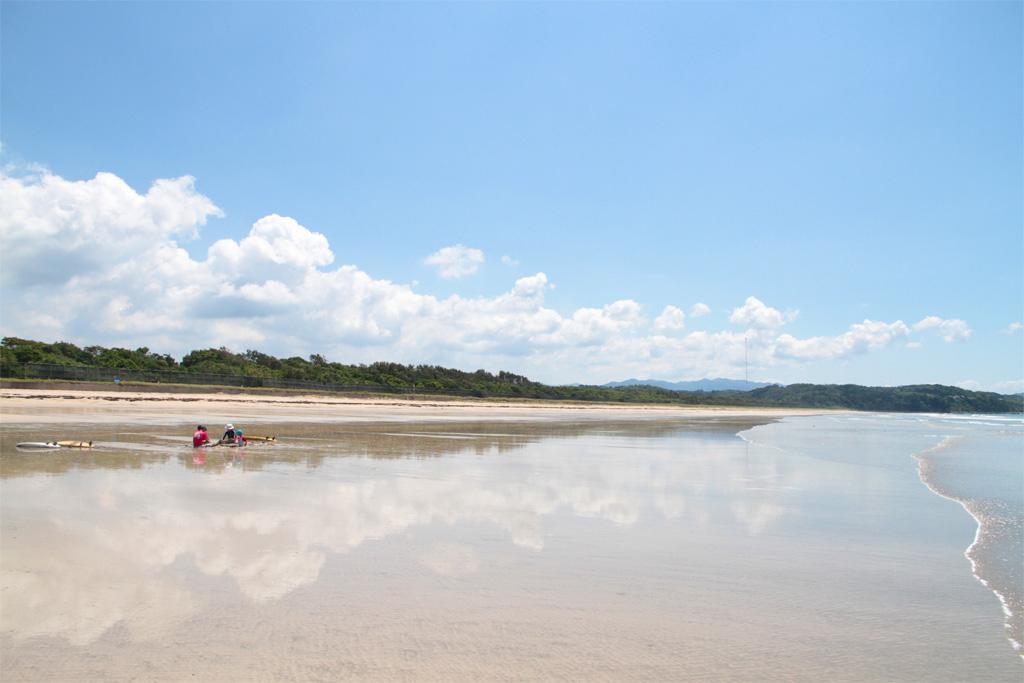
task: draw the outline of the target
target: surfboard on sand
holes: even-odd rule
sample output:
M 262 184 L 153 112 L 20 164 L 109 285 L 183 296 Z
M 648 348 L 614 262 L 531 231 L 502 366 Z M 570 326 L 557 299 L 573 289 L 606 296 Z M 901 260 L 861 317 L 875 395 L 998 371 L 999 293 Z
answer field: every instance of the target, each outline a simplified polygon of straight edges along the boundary
M 48 449 L 71 448 L 93 448 L 93 441 L 69 441 L 39 442 L 23 442 L 16 444 L 16 448 L 31 449 Z

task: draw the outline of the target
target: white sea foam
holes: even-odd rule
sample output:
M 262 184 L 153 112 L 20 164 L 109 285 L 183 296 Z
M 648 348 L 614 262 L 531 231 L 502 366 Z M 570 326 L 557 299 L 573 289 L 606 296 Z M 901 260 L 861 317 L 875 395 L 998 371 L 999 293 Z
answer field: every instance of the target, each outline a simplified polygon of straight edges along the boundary
M 1005 619 L 1004 625 L 1007 637 L 1015 651 L 1024 659 L 1024 643 L 1013 636 L 1011 623 L 1014 613 L 1007 598 L 1002 592 L 990 585 L 988 581 L 979 574 L 978 564 L 973 555 L 975 549 L 979 543 L 983 533 L 986 521 L 983 515 L 975 513 L 966 501 L 948 494 L 936 487 L 928 478 L 925 471 L 927 464 L 927 456 L 948 448 L 966 438 L 958 435 L 947 435 L 938 444 L 919 452 L 912 454 L 918 464 L 918 476 L 922 483 L 931 491 L 941 497 L 959 504 L 974 520 L 977 526 L 973 540 L 964 552 L 964 556 L 970 563 L 972 574 L 979 582 L 993 593 L 999 600 Z

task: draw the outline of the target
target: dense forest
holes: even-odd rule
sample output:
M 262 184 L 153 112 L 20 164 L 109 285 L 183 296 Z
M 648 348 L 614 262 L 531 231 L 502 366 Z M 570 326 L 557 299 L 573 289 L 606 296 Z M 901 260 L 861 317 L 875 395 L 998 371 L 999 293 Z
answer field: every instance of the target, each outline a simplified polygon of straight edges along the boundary
M 89 346 L 82 348 L 68 342 L 46 343 L 6 336 L 0 344 L 0 375 L 7 377 L 25 376 L 25 368 L 33 364 L 118 369 L 152 377 L 161 382 L 174 382 L 176 378 L 209 377 L 210 384 L 217 384 L 216 376 L 247 378 L 246 386 L 261 386 L 261 380 L 287 380 L 322 385 L 399 390 L 441 394 L 639 403 L 671 403 L 695 405 L 832 408 L 878 411 L 989 413 L 1024 412 L 1024 398 L 939 385 L 918 385 L 894 387 L 868 387 L 856 385 L 818 385 L 812 384 L 774 385 L 744 392 L 736 391 L 691 392 L 670 390 L 646 385 L 615 387 L 545 385 L 511 372 L 464 371 L 429 365 L 407 365 L 383 362 L 356 365 L 330 362 L 320 355 L 279 359 L 252 349 L 238 354 L 224 348 L 191 351 L 179 361 L 170 355 L 151 352 L 148 348 L 129 349 Z

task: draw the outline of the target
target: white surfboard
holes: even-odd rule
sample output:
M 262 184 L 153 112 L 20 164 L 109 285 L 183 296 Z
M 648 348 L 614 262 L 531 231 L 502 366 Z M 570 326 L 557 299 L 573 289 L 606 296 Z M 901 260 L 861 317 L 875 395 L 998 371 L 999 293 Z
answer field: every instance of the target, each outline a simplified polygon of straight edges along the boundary
M 16 448 L 31 449 L 59 449 L 60 445 L 55 442 L 23 442 L 16 444 Z

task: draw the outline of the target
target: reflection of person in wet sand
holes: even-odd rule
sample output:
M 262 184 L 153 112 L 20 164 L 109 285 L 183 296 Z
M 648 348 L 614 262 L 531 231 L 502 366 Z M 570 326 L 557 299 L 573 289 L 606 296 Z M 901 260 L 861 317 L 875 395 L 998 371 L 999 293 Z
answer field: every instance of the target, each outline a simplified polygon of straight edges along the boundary
M 225 468 L 230 468 L 242 465 L 245 459 L 242 449 L 237 449 L 225 458 Z

